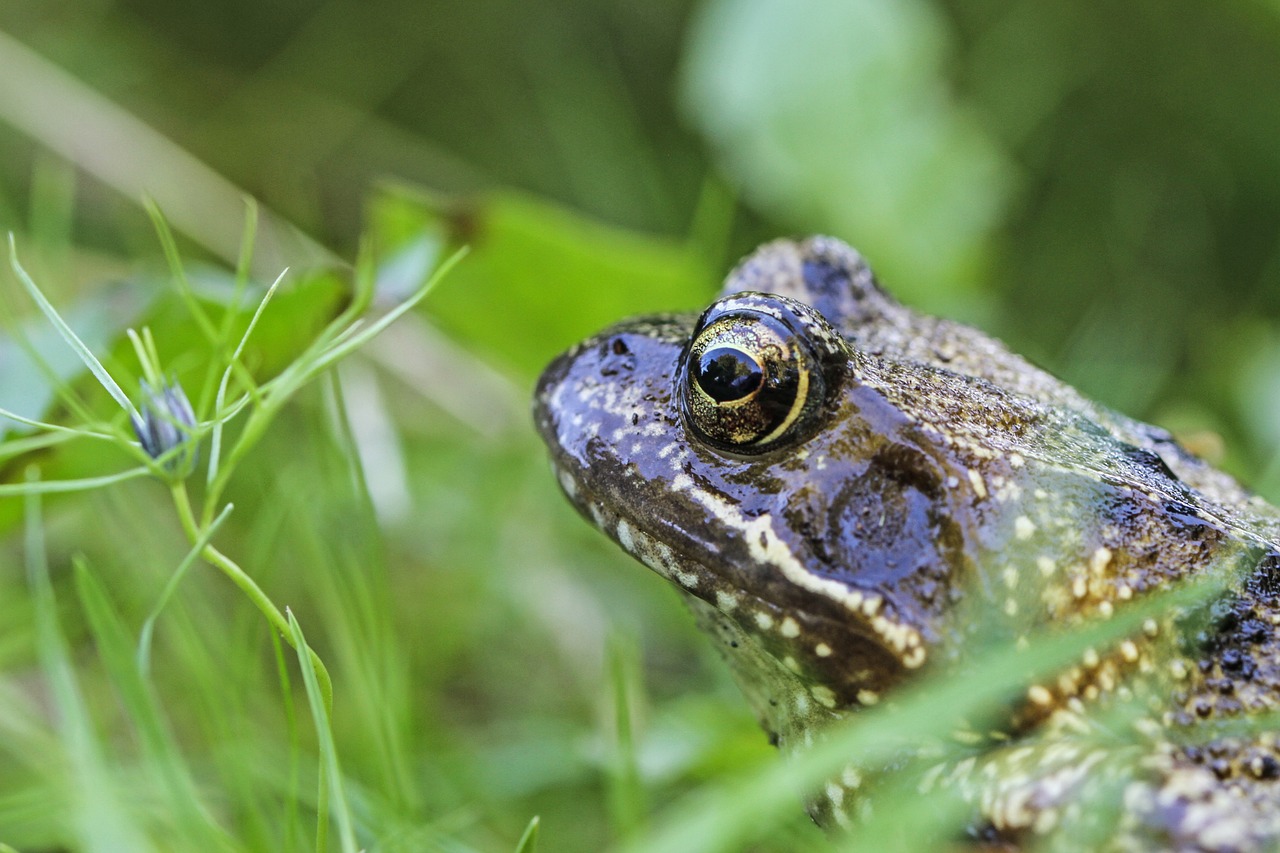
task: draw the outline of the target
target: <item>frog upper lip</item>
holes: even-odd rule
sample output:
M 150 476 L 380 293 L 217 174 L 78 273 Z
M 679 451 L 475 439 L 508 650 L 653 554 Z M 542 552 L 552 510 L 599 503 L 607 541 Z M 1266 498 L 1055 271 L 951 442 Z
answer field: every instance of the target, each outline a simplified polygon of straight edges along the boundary
M 852 610 L 827 598 L 812 598 L 802 606 L 775 595 L 778 587 L 762 582 L 767 573 L 734 573 L 731 560 L 728 567 L 693 556 L 711 554 L 726 557 L 723 545 L 699 537 L 695 531 L 657 514 L 638 512 L 625 517 L 602 503 L 592 503 L 584 497 L 594 489 L 589 479 L 590 469 L 577 467 L 571 454 L 555 453 L 555 467 L 562 487 L 577 510 L 631 555 L 691 597 L 699 599 L 755 632 L 787 638 L 785 624 L 804 624 L 808 649 L 823 643 L 839 652 L 833 663 L 839 670 L 849 669 L 859 660 L 864 674 L 847 683 L 832 682 L 842 701 L 855 704 L 858 692 L 867 688 L 877 693 L 902 674 L 925 661 L 923 640 L 916 632 L 885 617 L 890 608 L 878 594 L 845 591 L 859 598 Z

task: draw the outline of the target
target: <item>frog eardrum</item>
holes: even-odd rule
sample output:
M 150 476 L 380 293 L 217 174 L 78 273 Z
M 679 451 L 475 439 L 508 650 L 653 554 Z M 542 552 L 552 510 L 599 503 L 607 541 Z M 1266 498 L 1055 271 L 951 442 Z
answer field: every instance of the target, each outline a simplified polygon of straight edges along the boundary
M 806 305 L 771 295 L 766 302 L 756 293 L 741 293 L 714 303 L 700 318 L 683 357 L 677 379 L 685 422 L 696 435 L 720 450 L 753 455 L 803 440 L 813 430 L 816 415 L 845 368 L 844 348 L 826 320 Z

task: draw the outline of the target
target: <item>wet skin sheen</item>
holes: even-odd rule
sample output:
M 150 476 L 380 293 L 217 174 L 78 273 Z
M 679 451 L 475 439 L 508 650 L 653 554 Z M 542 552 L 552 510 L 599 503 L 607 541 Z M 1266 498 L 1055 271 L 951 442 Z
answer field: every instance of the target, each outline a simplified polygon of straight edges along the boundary
M 891 697 L 901 682 L 960 662 L 980 631 L 1016 642 L 1039 629 L 1109 615 L 1182 577 L 1244 558 L 1246 570 L 1195 638 L 1156 618 L 1115 648 L 1088 652 L 1078 664 L 1027 691 L 1005 723 L 1010 743 L 962 766 L 942 768 L 920 787 L 953 786 L 973 805 L 970 836 L 982 844 L 1027 845 L 1056 833 L 1060 845 L 1107 756 L 1064 738 L 1098 707 L 1141 696 L 1150 715 L 1139 722 L 1140 770 L 1118 793 L 1122 817 L 1107 841 L 1117 849 L 1249 850 L 1270 848 L 1280 837 L 1280 753 L 1270 733 L 1222 734 L 1216 724 L 1274 710 L 1280 702 L 1280 513 L 1180 447 L 1164 431 L 1103 409 L 972 328 L 916 314 L 885 295 L 856 251 L 828 237 L 766 244 L 729 274 L 720 298 L 700 316 L 661 315 L 623 322 L 570 349 L 546 369 L 536 390 L 535 417 L 565 494 L 598 528 L 685 593 L 703 629 L 716 640 L 770 737 L 784 749 L 813 745 L 824 724 Z M 819 823 L 848 825 L 864 799 L 862 769 L 851 768 L 808 805 Z

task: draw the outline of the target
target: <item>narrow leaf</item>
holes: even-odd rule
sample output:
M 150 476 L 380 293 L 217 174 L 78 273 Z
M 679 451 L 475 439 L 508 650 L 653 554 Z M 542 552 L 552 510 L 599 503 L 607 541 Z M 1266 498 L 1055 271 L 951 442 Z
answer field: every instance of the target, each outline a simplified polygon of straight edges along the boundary
M 515 853 L 536 853 L 540 822 L 539 816 L 534 816 L 528 825 L 517 846 Z
M 338 824 L 339 838 L 343 853 L 357 853 L 358 849 L 355 838 L 352 818 L 344 794 L 340 767 L 326 704 L 322 695 L 311 651 L 305 640 L 301 627 L 291 610 L 286 610 L 290 630 L 298 657 L 316 729 L 324 772 L 321 781 L 327 776 L 330 808 Z M 321 814 L 321 821 L 327 821 L 329 815 Z M 318 838 L 318 853 L 324 853 L 319 844 L 322 840 Z
M 132 417 L 137 417 L 137 412 L 124 392 L 83 342 L 65 322 L 18 261 L 15 235 L 10 231 L 9 238 L 11 266 L 24 288 L 70 347 L 74 350 L 82 361 L 119 405 Z

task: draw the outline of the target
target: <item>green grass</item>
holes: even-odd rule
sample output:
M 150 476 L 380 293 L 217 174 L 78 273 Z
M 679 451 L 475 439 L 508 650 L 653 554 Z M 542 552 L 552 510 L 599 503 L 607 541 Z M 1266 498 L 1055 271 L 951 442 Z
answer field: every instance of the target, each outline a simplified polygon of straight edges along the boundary
M 15 698 L 0 711 L 0 839 L 22 850 L 61 844 L 75 850 L 500 850 L 593 849 L 646 837 L 653 810 L 715 771 L 772 757 L 743 712 L 728 726 L 668 684 L 659 703 L 642 683 L 637 636 L 667 626 L 687 642 L 695 640 L 669 593 L 631 566 L 576 572 L 605 552 L 557 498 L 523 417 L 523 392 L 490 376 L 499 433 L 478 433 L 434 403 L 431 388 L 410 393 L 384 361 L 358 355 L 363 345 L 421 300 L 452 264 L 435 251 L 406 271 L 403 247 L 355 266 L 352 298 L 307 340 L 272 332 L 273 313 L 292 291 L 325 293 L 306 279 L 334 274 L 307 270 L 263 286 L 249 280 L 247 260 L 225 275 L 221 300 L 197 291 L 161 216 L 153 217 L 169 261 L 168 290 L 103 352 L 85 346 L 25 267 L 15 238 L 10 258 L 17 283 L 85 367 L 56 374 L 41 368 L 50 353 L 28 348 L 31 367 L 50 381 L 55 404 L 48 421 L 10 412 L 9 469 L 31 475 L 0 487 L 10 519 L 28 532 L 5 552 L 28 563 L 28 571 L 1 577 L 12 634 L 2 650 L 4 691 Z M 368 444 L 369 415 L 394 419 L 411 514 L 379 504 L 393 470 Z M 131 434 L 139 410 L 174 425 L 176 441 L 152 459 Z M 170 385 L 185 387 L 196 406 L 190 426 L 141 396 Z M 611 613 L 604 603 L 619 595 L 636 601 L 636 611 Z M 391 269 L 402 292 L 396 302 L 379 299 Z M 359 370 L 333 369 L 351 355 L 364 360 Z M 721 678 L 717 703 L 737 701 Z M 680 661 L 670 677 L 687 678 L 690 662 Z M 791 825 L 805 829 L 797 802 Z M 403 296 L 405 275 L 419 282 Z M 667 264 L 657 247 L 642 252 Z M 5 314 L 17 318 L 16 294 Z
M 196 294 L 161 217 L 154 218 L 168 255 L 172 292 L 152 309 L 162 319 L 170 298 L 189 316 L 180 347 L 145 324 L 100 357 L 80 342 L 13 253 L 13 267 L 24 291 L 86 364 L 83 373 L 57 379 L 55 424 L 19 416 L 9 468 L 23 479 L 0 486 L 0 499 L 18 502 L 23 538 L 7 548 L 27 569 L 0 576 L 10 640 L 1 646 L 0 839 L 22 850 L 61 845 L 75 850 L 388 851 L 612 850 L 627 853 L 850 848 L 807 825 L 799 801 L 856 756 L 869 767 L 907 753 L 917 756 L 878 784 L 877 811 L 855 838 L 878 849 L 925 849 L 957 836 L 969 807 L 953 790 L 933 793 L 927 820 L 918 815 L 916 786 L 929 768 L 970 754 L 949 737 L 955 720 L 994 717 L 1034 679 L 1134 630 L 1150 615 L 1189 606 L 1221 589 L 1222 578 L 1154 597 L 1095 627 L 1044 638 L 1027 649 L 987 649 L 959 676 L 927 681 L 830 734 L 820 748 L 787 762 L 772 754 L 668 589 L 612 552 L 559 499 L 520 411 L 524 395 L 498 378 L 475 400 L 508 410 L 461 412 L 433 382 L 467 382 L 470 377 L 432 374 L 420 388 L 389 364 L 396 352 L 361 353 L 385 329 L 449 281 L 459 255 L 443 256 L 428 207 L 405 239 L 436 248 L 406 269 L 404 245 L 354 265 L 352 298 L 308 339 L 263 337 L 291 277 L 255 285 L 243 260 L 219 302 Z M 129 431 L 138 410 L 171 420 L 173 445 L 151 458 Z M 135 395 L 187 381 L 197 402 L 194 423 Z M 1125 755 L 1124 704 L 1086 740 Z M 401 297 L 379 299 L 391 268 Z M 487 415 L 499 426 L 489 433 L 467 425 Z
M 1 8 L 0 229 L 15 231 L 0 276 L 0 851 L 441 851 L 469 853 L 931 849 L 954 833 L 966 805 L 947 792 L 917 793 L 929 765 L 958 757 L 937 707 L 998 711 L 1028 681 L 1128 622 L 976 657 L 963 680 L 919 684 L 794 763 L 776 755 L 674 592 L 577 518 L 558 493 L 527 417 L 531 383 L 553 353 L 632 313 L 703 308 L 737 253 L 778 234 L 828 230 L 860 244 L 896 293 L 994 329 L 1127 413 L 1225 437 L 1228 464 L 1274 494 L 1277 372 L 1275 210 L 1271 175 L 1274 35 L 1260 6 L 1150 16 L 1127 5 L 1072 12 L 902 2 L 839 4 L 799 21 L 745 0 L 650 5 L 584 4 L 549 17 L 513 0 L 457 8 L 395 0 L 379 16 L 356 3 L 224 4 L 94 3 L 95 14 L 51 20 L 38 0 L 15 0 Z M 870 759 L 890 747 L 924 756 L 881 784 L 878 809 L 855 840 L 824 836 L 804 816 L 800 797 L 853 753 Z M 130 423 L 149 391 L 183 387 L 196 422 L 150 407 L 179 439 L 157 460 L 139 448 Z M 1084 741 L 1111 749 L 1123 780 L 1128 709 L 1122 705 Z M 866 65 L 795 47 L 820 37 L 868 46 Z M 93 117 L 91 151 L 68 116 Z M 383 174 L 416 176 L 432 188 L 380 180 Z M 265 198 L 247 206 L 231 175 Z M 1165 50 L 1178 61 L 1132 63 Z

